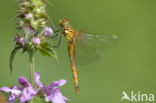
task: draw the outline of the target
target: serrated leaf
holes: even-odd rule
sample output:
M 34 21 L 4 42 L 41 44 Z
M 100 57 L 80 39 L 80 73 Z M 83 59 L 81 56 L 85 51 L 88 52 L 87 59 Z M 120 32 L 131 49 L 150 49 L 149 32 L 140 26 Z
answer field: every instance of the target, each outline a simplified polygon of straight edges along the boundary
M 42 44 L 41 42 L 39 46 L 37 46 L 37 48 L 43 56 L 47 56 L 53 58 L 57 61 L 57 56 L 56 52 L 48 42 L 42 42 Z
M 11 75 L 12 73 L 13 61 L 15 56 L 17 52 L 21 47 L 22 46 L 17 46 L 19 47 L 15 47 L 11 53 L 10 58 L 10 63 L 9 63 Z

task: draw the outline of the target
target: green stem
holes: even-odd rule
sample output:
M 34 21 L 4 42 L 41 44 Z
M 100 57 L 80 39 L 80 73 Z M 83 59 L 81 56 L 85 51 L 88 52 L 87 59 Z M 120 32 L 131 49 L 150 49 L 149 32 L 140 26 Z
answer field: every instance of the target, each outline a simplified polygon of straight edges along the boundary
M 36 89 L 35 80 L 35 72 L 34 59 L 33 52 L 31 52 L 33 51 L 29 52 L 29 64 L 30 78 L 30 82 L 33 88 Z

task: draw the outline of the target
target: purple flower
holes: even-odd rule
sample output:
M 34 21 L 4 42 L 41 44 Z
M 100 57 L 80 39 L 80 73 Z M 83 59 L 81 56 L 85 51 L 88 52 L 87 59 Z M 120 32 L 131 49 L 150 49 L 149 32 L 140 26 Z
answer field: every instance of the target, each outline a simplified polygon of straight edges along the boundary
M 16 35 L 13 40 L 15 43 L 18 43 L 23 45 L 24 43 L 24 37 L 20 37 L 19 35 Z
M 33 38 L 33 43 L 38 45 L 39 43 L 40 45 L 40 39 L 38 38 Z
M 43 34 L 45 37 L 50 36 L 54 33 L 52 29 L 49 27 L 45 27 L 43 31 L 40 33 Z
M 18 83 L 23 87 L 21 88 L 25 88 L 30 86 L 30 83 L 24 78 L 26 77 L 21 77 L 19 78 L 18 79 Z
M 32 86 L 28 87 L 27 87 L 22 90 L 22 94 L 20 98 L 20 102 L 24 103 L 30 100 L 35 96 L 37 92 L 32 88 Z
M 24 44 L 24 37 L 20 37 L 18 41 L 18 43 L 23 44 Z
M 43 85 L 40 81 L 40 77 L 39 73 L 35 72 L 35 81 L 36 85 L 38 88 L 42 88 L 43 86 Z
M 41 95 L 45 96 L 45 100 L 46 102 L 59 103 L 65 103 L 66 100 L 70 101 L 69 100 L 69 99 L 63 96 L 59 89 L 58 88 L 59 86 L 63 86 L 66 82 L 67 81 L 63 79 L 61 80 L 52 82 L 51 84 L 47 86 L 43 86 L 43 85 L 40 81 L 40 77 L 39 73 L 36 72 L 35 75 L 35 81 L 37 88 L 34 90 L 30 83 L 23 77 L 18 78 L 18 83 L 19 83 L 21 87 L 20 88 L 16 86 L 12 86 L 11 88 L 5 87 L 0 88 L 0 91 L 6 92 L 11 94 L 8 99 L 8 103 L 13 103 L 16 98 L 19 98 L 19 101 L 23 103 L 24 103 L 31 100 L 34 96 L 38 94 L 43 94 Z
M 68 100 L 69 102 L 69 99 L 63 96 L 59 89 L 58 90 L 58 86 L 63 86 L 66 82 L 66 80 L 62 80 L 64 79 L 61 80 L 52 82 L 51 84 L 42 88 L 42 90 L 46 95 L 45 100 L 46 102 L 50 102 L 51 101 L 53 103 L 65 103 L 65 100 Z
M 12 86 L 11 88 L 5 87 L 0 88 L 0 91 L 6 92 L 11 94 L 8 99 L 8 103 L 13 103 L 15 99 L 21 95 L 21 93 L 20 89 L 16 86 Z
M 0 88 L 0 91 L 11 93 L 11 94 L 8 99 L 8 103 L 13 103 L 16 98 L 19 97 L 20 97 L 20 102 L 22 102 L 23 103 L 28 101 L 32 99 L 33 97 L 34 96 L 35 96 L 37 92 L 33 89 L 29 82 L 23 77 L 20 77 L 18 80 L 18 82 L 21 86 L 21 88 L 20 88 L 16 86 L 12 86 L 11 88 L 5 87 Z
M 18 80 L 18 83 L 21 85 L 22 89 L 21 87 L 22 91 L 22 94 L 20 98 L 20 102 L 24 103 L 25 102 L 30 100 L 34 97 L 32 96 L 35 96 L 37 92 L 36 92 L 30 84 L 24 77 L 20 77 Z

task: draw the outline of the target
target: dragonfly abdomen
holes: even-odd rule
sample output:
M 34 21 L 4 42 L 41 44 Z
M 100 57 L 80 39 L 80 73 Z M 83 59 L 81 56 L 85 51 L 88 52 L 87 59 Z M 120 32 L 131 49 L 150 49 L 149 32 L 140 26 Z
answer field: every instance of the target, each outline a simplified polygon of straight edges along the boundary
M 74 81 L 74 87 L 77 95 L 79 92 L 79 85 L 78 81 L 77 70 L 75 64 L 72 66 L 73 77 Z
M 73 42 L 68 42 L 68 47 L 69 55 L 72 67 L 73 78 L 74 82 L 74 87 L 77 95 L 79 92 L 79 88 L 78 79 L 77 72 L 75 59 L 74 52 L 74 42 L 72 41 Z

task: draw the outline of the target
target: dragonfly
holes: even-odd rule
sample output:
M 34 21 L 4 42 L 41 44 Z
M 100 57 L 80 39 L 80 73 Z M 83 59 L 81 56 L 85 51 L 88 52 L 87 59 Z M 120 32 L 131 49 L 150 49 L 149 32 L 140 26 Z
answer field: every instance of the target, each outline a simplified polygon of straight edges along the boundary
M 117 41 L 117 36 L 115 35 L 97 35 L 85 33 L 85 30 L 77 31 L 73 30 L 73 29 L 70 25 L 68 19 L 64 18 L 62 19 L 61 19 L 59 23 L 59 28 L 61 28 L 57 31 L 59 32 L 58 34 L 53 36 L 52 38 L 59 37 L 59 40 L 58 45 L 54 46 L 55 47 L 59 47 L 61 42 L 62 35 L 64 36 L 67 41 L 68 45 L 68 51 L 71 64 L 73 77 L 74 83 L 74 87 L 77 95 L 79 92 L 79 87 L 77 71 L 77 67 L 76 66 L 78 60 L 78 64 L 86 64 L 91 63 L 97 60 L 100 56 L 98 55 L 103 48 L 108 47 L 113 44 Z M 79 52 L 77 53 L 79 54 L 75 56 L 75 51 Z M 79 55 L 80 53 L 80 57 Z

